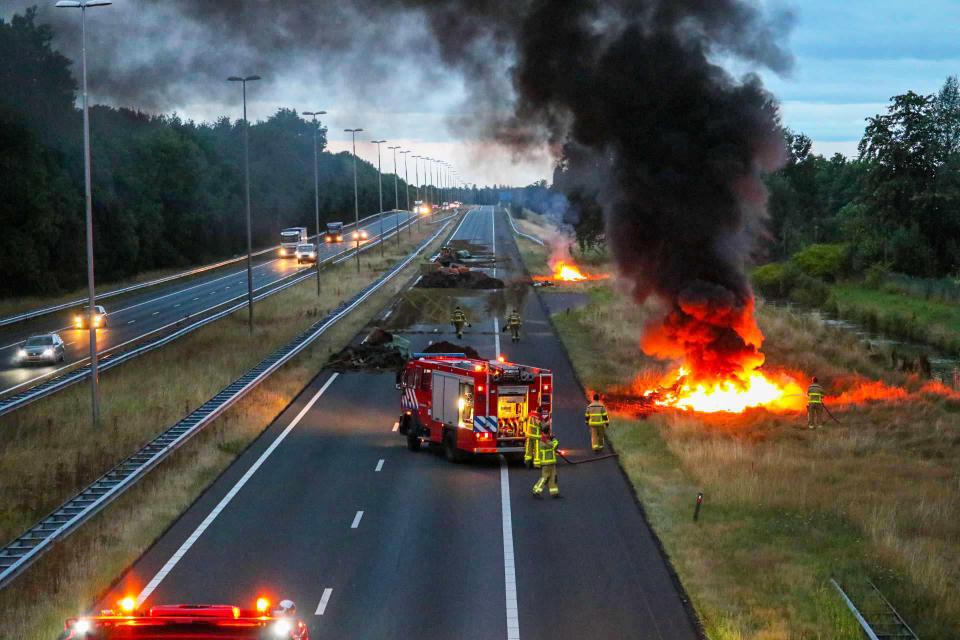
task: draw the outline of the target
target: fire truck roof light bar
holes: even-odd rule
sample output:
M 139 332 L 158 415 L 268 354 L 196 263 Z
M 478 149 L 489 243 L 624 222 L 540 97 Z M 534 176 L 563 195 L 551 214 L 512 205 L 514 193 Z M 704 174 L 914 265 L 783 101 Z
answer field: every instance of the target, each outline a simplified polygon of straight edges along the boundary
M 410 357 L 417 358 L 466 358 L 466 353 L 413 353 Z

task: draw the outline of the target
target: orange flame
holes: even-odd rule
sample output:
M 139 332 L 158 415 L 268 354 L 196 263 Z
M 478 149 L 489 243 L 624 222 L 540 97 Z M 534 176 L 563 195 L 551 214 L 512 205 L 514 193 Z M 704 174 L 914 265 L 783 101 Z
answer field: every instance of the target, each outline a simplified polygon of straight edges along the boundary
M 647 389 L 644 393 L 656 406 L 677 408 L 682 410 L 709 413 L 722 412 L 739 413 L 754 407 L 764 407 L 773 412 L 789 412 L 803 409 L 806 403 L 806 392 L 793 377 L 784 373 L 768 375 L 759 371 L 746 371 L 737 376 L 725 379 L 702 378 L 695 381 L 683 366 L 661 380 L 659 389 Z
M 569 265 L 562 261 L 556 265 L 554 272 L 554 280 L 573 281 L 579 281 L 588 280 L 587 276 L 583 275 L 575 266 Z

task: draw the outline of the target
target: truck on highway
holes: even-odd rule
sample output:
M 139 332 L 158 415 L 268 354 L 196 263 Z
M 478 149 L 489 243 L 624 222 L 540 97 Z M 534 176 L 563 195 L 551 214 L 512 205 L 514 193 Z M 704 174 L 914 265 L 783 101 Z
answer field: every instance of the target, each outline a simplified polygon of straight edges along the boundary
M 534 416 L 552 414 L 552 372 L 542 368 L 507 362 L 502 358 L 490 361 L 470 358 L 461 353 L 432 354 L 414 352 L 401 373 L 397 386 L 401 393 L 401 412 L 397 430 L 406 437 L 410 451 L 418 451 L 423 443 L 441 446 L 448 460 L 458 462 L 477 454 L 523 454 L 528 422 Z
M 324 242 L 328 243 L 339 242 L 343 242 L 343 222 L 327 222 L 327 229 L 324 235 Z
M 297 246 L 308 242 L 307 227 L 292 227 L 281 230 L 281 234 L 280 257 L 294 257 L 295 255 Z

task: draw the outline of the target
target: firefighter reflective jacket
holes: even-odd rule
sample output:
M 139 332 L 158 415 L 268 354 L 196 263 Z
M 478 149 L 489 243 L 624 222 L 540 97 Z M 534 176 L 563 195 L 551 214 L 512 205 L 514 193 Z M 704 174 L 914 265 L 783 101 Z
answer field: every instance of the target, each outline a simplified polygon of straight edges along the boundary
M 546 465 L 556 464 L 556 449 L 558 445 L 558 440 L 554 438 L 548 441 L 545 435 L 541 439 L 539 450 L 540 457 L 539 457 L 541 466 Z
M 609 421 L 607 410 L 604 404 L 600 402 L 592 402 L 586 407 L 585 417 L 589 426 L 602 425 L 606 425 Z
M 508 326 L 521 326 L 522 322 L 521 317 L 516 313 L 512 313 L 507 317 L 507 322 Z
M 528 420 L 527 429 L 527 438 L 539 440 L 541 433 L 540 419 L 535 416 L 530 416 Z
M 808 396 L 810 404 L 822 404 L 822 400 L 824 393 L 822 386 L 817 383 L 812 383 L 808 388 Z
M 450 318 L 450 323 L 466 323 L 466 318 L 465 313 L 461 310 L 457 309 L 452 312 Z

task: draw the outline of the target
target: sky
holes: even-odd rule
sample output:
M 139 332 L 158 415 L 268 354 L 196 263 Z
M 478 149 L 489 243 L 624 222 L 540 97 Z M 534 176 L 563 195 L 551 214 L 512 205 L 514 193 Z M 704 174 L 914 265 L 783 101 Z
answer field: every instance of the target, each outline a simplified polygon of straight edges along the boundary
M 925 94 L 937 91 L 948 75 L 960 73 L 960 3 L 956 0 L 757 0 L 764 4 L 793 10 L 796 20 L 787 45 L 796 60 L 792 72 L 784 77 L 762 70 L 764 83 L 780 101 L 783 124 L 813 138 L 815 153 L 854 155 L 867 118 L 883 111 L 891 96 L 910 90 Z M 301 111 L 324 110 L 330 151 L 351 150 L 350 135 L 342 129 L 361 127 L 356 150 L 361 157 L 377 164 L 375 138 L 454 165 L 464 182 L 520 185 L 551 178 L 553 161 L 546 149 L 519 158 L 476 137 L 460 124 L 473 118 L 462 79 L 428 58 L 405 59 L 392 48 L 378 53 L 375 38 L 379 30 L 408 33 L 407 51 L 424 47 L 417 25 L 378 24 L 376 15 L 367 17 L 374 40 L 369 51 L 354 51 L 333 61 L 321 52 L 264 71 L 264 81 L 249 85 L 248 109 L 251 120 L 264 119 L 283 106 Z M 203 59 L 203 39 L 182 30 L 175 39 L 160 19 L 144 26 L 147 13 L 142 0 L 115 0 L 114 4 L 88 13 L 88 50 L 92 101 L 177 114 L 205 122 L 224 114 L 237 119 L 242 113 L 238 86 L 223 85 L 157 95 L 131 78 L 132 88 L 121 99 L 98 91 L 96 79 L 114 71 L 118 61 L 102 59 L 103 41 L 123 32 L 130 42 L 122 56 L 162 60 L 184 56 L 177 73 L 187 73 Z M 51 0 L 0 0 L 0 19 L 38 3 L 42 21 L 57 20 L 60 35 L 53 44 L 69 57 L 79 61 L 78 31 L 69 31 L 74 12 L 53 9 Z M 384 149 L 383 170 L 393 171 L 392 152 Z M 258 69 L 224 69 L 223 75 L 258 73 Z M 238 67 L 254 57 L 238 55 Z M 736 76 L 750 69 L 730 68 Z M 415 168 L 412 162 L 407 165 L 412 180 Z M 398 155 L 401 174 L 405 171 Z

